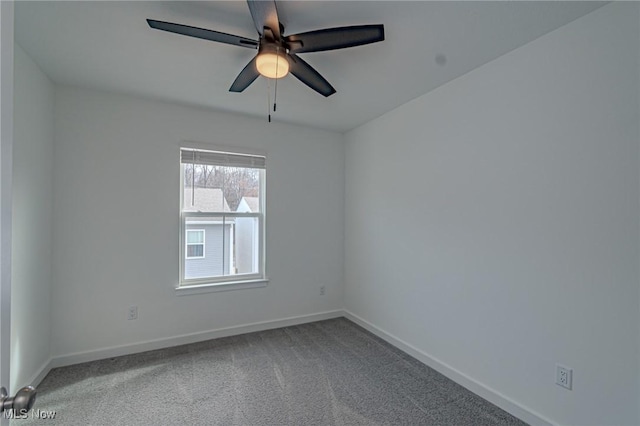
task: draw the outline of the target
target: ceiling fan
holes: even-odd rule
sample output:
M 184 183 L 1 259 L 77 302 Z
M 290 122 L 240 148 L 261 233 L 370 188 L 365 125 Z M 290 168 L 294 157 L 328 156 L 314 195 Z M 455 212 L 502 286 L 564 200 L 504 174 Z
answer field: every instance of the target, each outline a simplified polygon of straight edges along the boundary
M 275 1 L 247 0 L 250 12 L 259 36 L 259 41 L 211 30 L 173 23 L 147 19 L 148 24 L 152 28 L 192 37 L 244 47 L 258 49 L 258 53 L 243 69 L 230 87 L 230 92 L 243 92 L 259 75 L 279 79 L 290 73 L 312 89 L 326 97 L 336 92 L 329 82 L 296 54 L 300 53 L 324 51 L 346 48 L 378 42 L 384 40 L 384 25 L 364 25 L 324 29 L 292 35 L 284 36 L 284 27 L 279 21 Z

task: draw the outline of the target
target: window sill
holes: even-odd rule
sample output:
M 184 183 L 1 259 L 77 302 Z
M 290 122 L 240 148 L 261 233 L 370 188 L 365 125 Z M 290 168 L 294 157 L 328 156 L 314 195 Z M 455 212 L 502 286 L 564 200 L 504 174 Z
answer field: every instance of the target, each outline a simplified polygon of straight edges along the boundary
M 268 278 L 262 278 L 258 279 L 237 281 L 231 281 L 220 283 L 214 283 L 184 286 L 175 288 L 176 295 L 181 296 L 214 292 L 228 291 L 255 288 L 266 287 L 268 283 Z

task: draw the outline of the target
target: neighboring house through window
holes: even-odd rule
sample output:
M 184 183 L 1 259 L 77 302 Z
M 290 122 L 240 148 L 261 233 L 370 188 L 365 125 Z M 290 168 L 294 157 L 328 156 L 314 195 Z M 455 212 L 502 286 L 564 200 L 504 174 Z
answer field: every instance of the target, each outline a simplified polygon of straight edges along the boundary
M 264 197 L 265 157 L 246 154 L 183 148 L 181 152 L 181 258 L 180 287 L 226 284 L 265 279 L 263 242 L 264 230 Z

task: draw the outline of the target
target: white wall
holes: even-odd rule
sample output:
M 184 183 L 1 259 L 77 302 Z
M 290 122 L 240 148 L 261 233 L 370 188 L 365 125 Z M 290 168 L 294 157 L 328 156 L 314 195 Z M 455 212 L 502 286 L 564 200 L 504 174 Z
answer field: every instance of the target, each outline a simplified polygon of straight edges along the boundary
M 50 353 L 50 315 L 52 227 L 51 222 L 53 195 L 53 121 L 54 87 L 48 78 L 19 46 L 15 46 L 14 126 L 13 173 L 12 245 L 11 374 L 11 385 L 12 391 L 29 383 L 48 361 Z
M 55 104 L 54 237 L 52 315 L 53 320 L 52 349 L 54 357 L 245 324 L 342 309 L 344 177 L 344 146 L 341 134 L 275 123 L 270 124 L 263 120 L 88 90 L 57 87 Z M 266 263 L 270 281 L 267 287 L 261 288 L 183 296 L 176 296 L 174 289 L 178 281 L 179 179 L 179 148 L 181 140 L 245 147 L 264 151 L 267 155 Z M 139 320 L 127 321 L 127 309 L 132 303 L 139 306 Z M 319 285 L 326 285 L 327 296 L 319 296 Z
M 637 3 L 614 3 L 556 30 L 353 131 L 346 135 L 345 306 L 350 312 L 422 352 L 433 364 L 456 371 L 550 420 L 562 424 L 639 424 L 638 410 L 639 310 L 639 106 L 639 15 Z M 556 362 L 574 368 L 574 389 L 570 392 L 553 384 Z

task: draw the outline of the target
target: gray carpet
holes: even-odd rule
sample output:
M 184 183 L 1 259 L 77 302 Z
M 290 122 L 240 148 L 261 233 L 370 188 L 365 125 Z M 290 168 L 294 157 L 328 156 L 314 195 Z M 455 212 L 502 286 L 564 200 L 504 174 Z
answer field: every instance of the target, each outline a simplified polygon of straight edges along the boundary
M 52 370 L 40 385 L 36 409 L 57 411 L 55 419 L 12 420 L 12 425 L 227 425 L 482 425 L 525 425 L 517 419 L 344 318 L 231 337 L 71 366 Z

